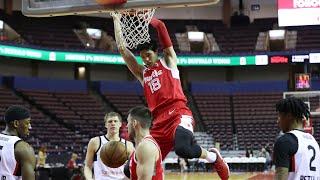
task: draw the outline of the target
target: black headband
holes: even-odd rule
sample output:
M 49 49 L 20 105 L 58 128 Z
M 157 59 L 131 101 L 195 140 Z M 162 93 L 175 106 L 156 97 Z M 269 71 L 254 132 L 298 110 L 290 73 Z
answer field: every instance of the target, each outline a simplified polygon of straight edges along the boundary
M 16 120 L 21 120 L 25 119 L 30 118 L 30 114 L 29 110 L 22 106 L 13 105 L 15 106 L 11 106 L 6 110 L 5 114 L 4 119 L 6 122 L 10 122 Z

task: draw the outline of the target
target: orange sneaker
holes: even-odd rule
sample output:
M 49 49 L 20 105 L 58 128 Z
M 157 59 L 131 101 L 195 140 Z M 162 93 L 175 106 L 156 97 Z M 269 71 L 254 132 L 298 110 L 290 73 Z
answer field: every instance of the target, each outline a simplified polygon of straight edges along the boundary
M 217 157 L 216 161 L 214 163 L 214 167 L 216 171 L 221 179 L 222 180 L 228 180 L 230 173 L 229 167 L 227 163 L 225 162 L 220 153 L 216 148 L 212 148 L 208 150 L 215 153 L 216 153 Z

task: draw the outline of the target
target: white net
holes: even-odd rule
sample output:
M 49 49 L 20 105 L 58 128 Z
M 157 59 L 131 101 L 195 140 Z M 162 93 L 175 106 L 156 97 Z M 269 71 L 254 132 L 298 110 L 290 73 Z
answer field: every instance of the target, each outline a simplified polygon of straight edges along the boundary
M 120 16 L 120 22 L 122 33 L 121 39 L 122 37 L 124 41 L 125 42 L 125 46 L 131 49 L 137 48 L 138 44 L 143 44 L 147 42 L 150 42 L 149 28 L 149 24 L 154 14 L 155 10 L 156 9 L 135 9 L 133 10 L 128 10 L 111 12 L 111 16 L 113 14 L 118 15 L 119 18 Z

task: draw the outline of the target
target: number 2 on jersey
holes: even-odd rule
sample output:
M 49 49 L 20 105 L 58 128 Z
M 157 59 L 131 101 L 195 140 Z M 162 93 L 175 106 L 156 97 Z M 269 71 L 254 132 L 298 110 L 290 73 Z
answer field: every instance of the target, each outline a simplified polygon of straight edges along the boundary
M 312 166 L 312 163 L 315 159 L 316 152 L 314 147 L 310 145 L 308 146 L 308 150 L 312 150 L 313 155 L 312 156 L 310 160 L 310 164 L 309 165 L 310 171 L 316 171 L 316 167 Z
M 160 81 L 159 78 L 155 78 L 151 80 L 148 84 L 150 88 L 152 94 L 156 91 L 160 89 L 161 87 Z

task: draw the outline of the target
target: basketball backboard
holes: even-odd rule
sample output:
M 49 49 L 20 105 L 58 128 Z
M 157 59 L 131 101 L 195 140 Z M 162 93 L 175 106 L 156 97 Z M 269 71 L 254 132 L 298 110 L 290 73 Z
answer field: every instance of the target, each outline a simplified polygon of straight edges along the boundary
M 128 9 L 145 8 L 160 8 L 181 7 L 202 6 L 219 3 L 219 0 L 127 0 L 127 3 L 119 6 L 109 6 L 111 7 L 99 5 L 95 0 L 22 0 L 22 13 L 27 16 L 38 17 L 62 16 L 67 15 L 87 14 L 111 12 L 111 11 Z

